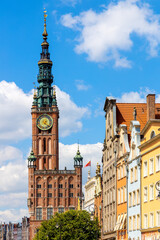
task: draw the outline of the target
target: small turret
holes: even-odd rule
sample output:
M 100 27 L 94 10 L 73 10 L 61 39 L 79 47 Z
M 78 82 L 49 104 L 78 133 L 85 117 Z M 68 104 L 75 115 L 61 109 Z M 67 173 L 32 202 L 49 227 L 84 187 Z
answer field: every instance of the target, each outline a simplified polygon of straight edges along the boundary
M 83 165 L 83 158 L 80 153 L 79 149 L 79 145 L 78 144 L 78 148 L 76 156 L 74 158 L 74 167 L 81 167 L 82 169 Z
M 35 162 L 36 160 L 36 158 L 33 152 L 33 150 L 31 150 L 31 152 L 28 158 L 28 168 L 36 168 Z

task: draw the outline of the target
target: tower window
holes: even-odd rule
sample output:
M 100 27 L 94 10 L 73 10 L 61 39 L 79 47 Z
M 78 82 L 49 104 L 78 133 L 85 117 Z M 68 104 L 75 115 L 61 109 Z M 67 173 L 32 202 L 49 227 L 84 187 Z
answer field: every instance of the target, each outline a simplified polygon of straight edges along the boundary
M 40 198 L 41 197 L 41 193 L 37 193 L 37 198 Z
M 52 197 L 52 193 L 48 193 L 48 198 L 51 198 Z
M 47 208 L 47 218 L 48 220 L 52 218 L 51 217 L 53 216 L 53 208 Z
M 46 139 L 44 138 L 43 140 L 44 152 L 46 152 Z
M 37 188 L 41 188 L 41 184 L 37 184 Z
M 44 156 L 44 165 L 46 162 L 46 158 Z
M 59 184 L 59 189 L 62 188 L 63 188 L 63 184 Z
M 69 197 L 73 197 L 73 193 L 69 193 Z
M 63 193 L 59 193 L 59 198 L 62 198 L 63 197 Z
M 58 213 L 63 213 L 64 211 L 64 207 L 59 207 L 58 209 Z
M 42 208 L 37 208 L 36 211 L 36 219 L 38 220 L 42 220 Z
M 52 188 L 52 184 L 48 184 L 48 188 Z
M 73 184 L 69 184 L 69 188 L 73 188 Z

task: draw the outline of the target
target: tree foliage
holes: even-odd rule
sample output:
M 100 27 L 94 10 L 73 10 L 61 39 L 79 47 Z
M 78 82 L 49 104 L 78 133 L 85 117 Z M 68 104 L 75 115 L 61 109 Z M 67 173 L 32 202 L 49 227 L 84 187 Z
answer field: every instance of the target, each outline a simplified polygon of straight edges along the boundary
M 35 240 L 95 240 L 99 239 L 100 235 L 100 226 L 99 226 L 97 218 L 93 219 L 92 221 L 90 215 L 88 212 L 84 211 L 71 210 L 64 213 L 56 213 L 51 219 L 47 221 L 43 221 L 34 239 Z

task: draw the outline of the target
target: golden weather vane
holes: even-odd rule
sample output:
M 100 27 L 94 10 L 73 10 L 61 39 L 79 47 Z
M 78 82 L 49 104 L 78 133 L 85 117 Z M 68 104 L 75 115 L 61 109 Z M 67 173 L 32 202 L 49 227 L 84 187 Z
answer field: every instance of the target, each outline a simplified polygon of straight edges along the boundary
M 46 14 L 47 12 L 44 7 L 44 22 L 46 22 L 46 19 L 48 15 Z

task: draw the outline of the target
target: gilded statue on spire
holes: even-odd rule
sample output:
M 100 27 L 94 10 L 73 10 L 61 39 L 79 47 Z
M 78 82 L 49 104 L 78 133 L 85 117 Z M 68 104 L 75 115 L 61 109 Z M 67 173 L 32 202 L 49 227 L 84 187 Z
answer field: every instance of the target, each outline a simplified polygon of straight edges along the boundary
M 48 15 L 46 13 L 47 11 L 45 9 L 44 7 L 44 31 L 42 35 L 43 35 L 43 38 L 45 42 L 47 39 L 48 33 L 47 35 L 46 26 L 46 19 Z

